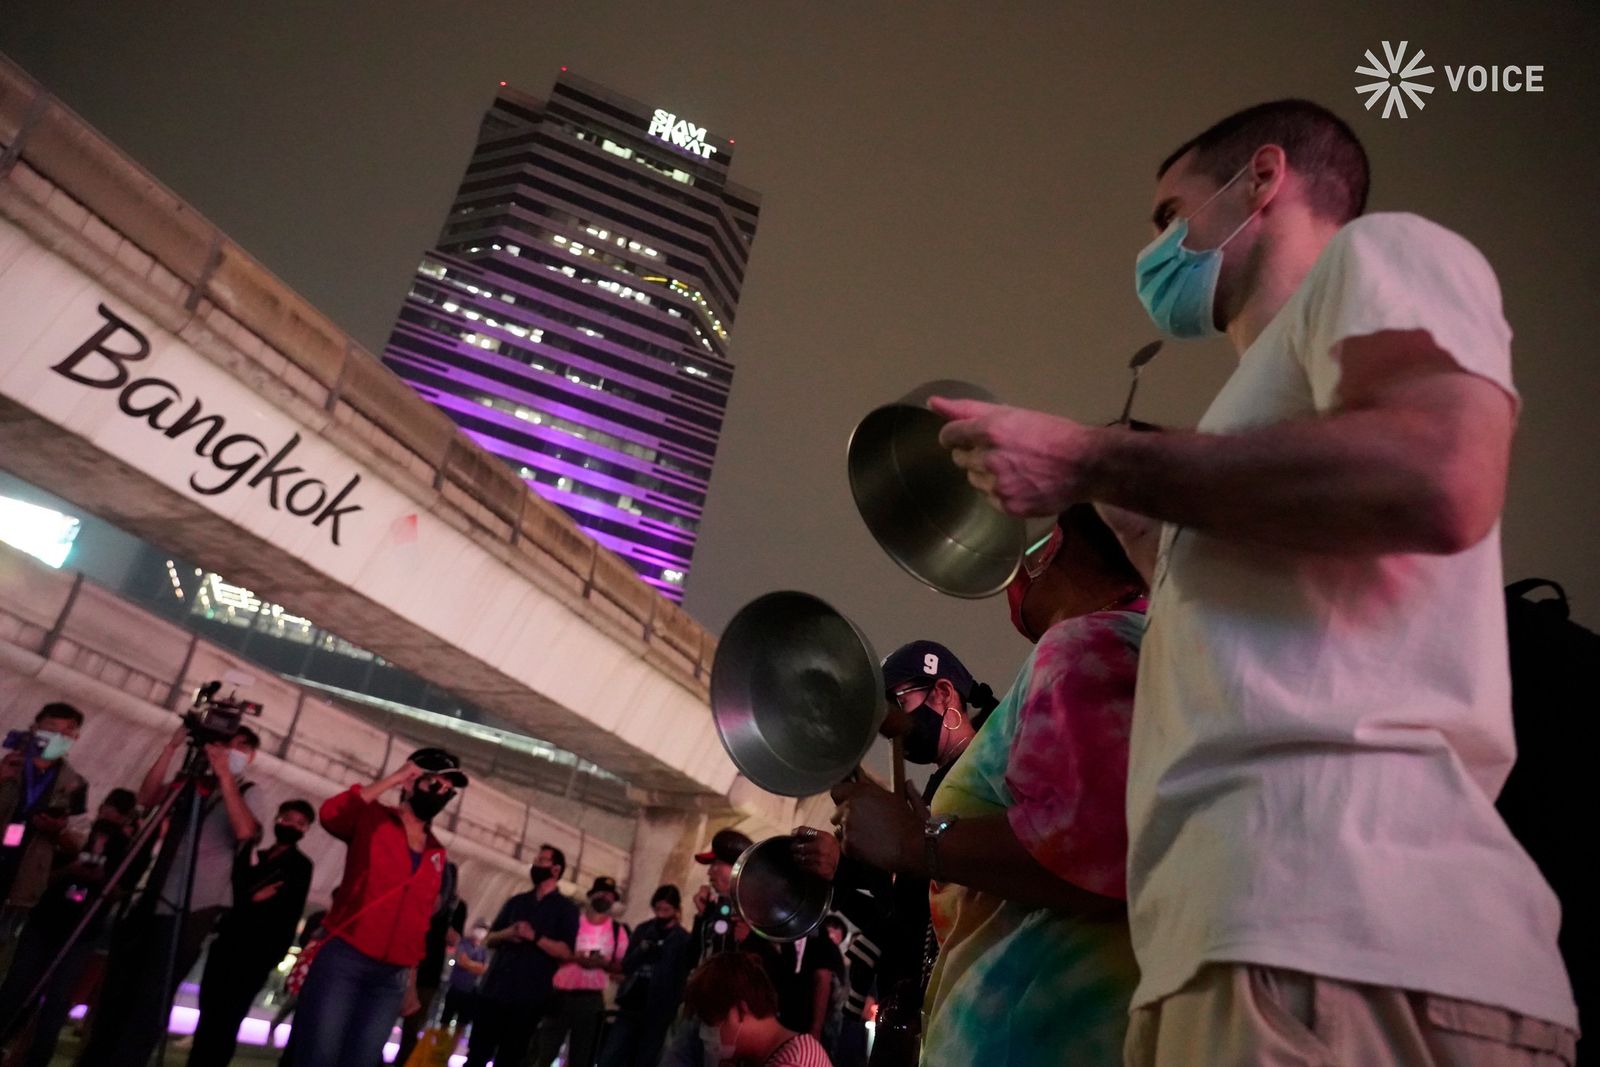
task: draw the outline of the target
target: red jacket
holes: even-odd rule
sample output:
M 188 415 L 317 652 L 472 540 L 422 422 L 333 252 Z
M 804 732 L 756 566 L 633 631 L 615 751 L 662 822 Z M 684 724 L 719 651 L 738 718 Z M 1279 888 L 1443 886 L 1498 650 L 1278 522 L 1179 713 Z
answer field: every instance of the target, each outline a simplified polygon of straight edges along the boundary
M 343 876 L 324 924 L 327 929 L 367 956 L 389 964 L 414 966 L 425 956 L 425 939 L 443 883 L 446 860 L 445 847 L 428 831 L 420 863 L 413 869 L 412 856 L 398 810 L 390 806 L 362 800 L 360 784 L 323 802 L 320 814 L 323 828 L 349 846 Z

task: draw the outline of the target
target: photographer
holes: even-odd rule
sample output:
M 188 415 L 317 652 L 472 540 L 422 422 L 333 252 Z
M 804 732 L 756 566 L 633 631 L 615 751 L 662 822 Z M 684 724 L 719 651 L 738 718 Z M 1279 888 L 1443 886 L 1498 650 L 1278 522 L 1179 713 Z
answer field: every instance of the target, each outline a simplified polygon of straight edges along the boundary
M 209 949 L 199 991 L 200 1013 L 188 1067 L 222 1067 L 233 1058 L 239 1025 L 274 968 L 287 954 L 306 902 L 313 876 L 313 862 L 297 846 L 315 822 L 315 811 L 307 800 L 293 799 L 280 804 L 273 828 L 274 843 L 256 852 L 243 848 L 236 859 L 233 874 L 233 904 L 218 924 L 218 935 Z
M 38 712 L 30 729 L 11 732 L 5 740 L 6 753 L 0 760 L 0 817 L 5 831 L 0 851 L 0 899 L 5 902 L 0 914 L 0 943 L 9 942 L 49 883 L 54 858 L 70 819 L 87 813 L 87 782 L 67 763 L 65 756 L 80 733 L 85 718 L 79 710 L 66 703 L 50 703 Z
M 0 988 L 0 1043 L 8 1043 L 27 1028 L 27 1015 L 33 1011 L 31 1039 L 25 1037 L 26 1047 L 14 1046 L 9 1051 L 18 1067 L 45 1067 L 51 1062 L 60 1032 L 74 1003 L 72 996 L 100 934 L 107 924 L 107 913 L 102 909 L 74 942 L 70 937 L 127 855 L 131 843 L 123 830 L 135 809 L 135 795 L 127 789 L 115 789 L 105 798 L 81 850 L 59 852 L 49 884 L 19 936 L 16 954 Z M 40 1001 L 29 998 L 54 964 Z
M 681 897 L 676 885 L 661 885 L 650 898 L 654 917 L 638 925 L 622 961 L 623 981 L 615 1000 L 620 1013 L 609 1033 L 600 1060 L 601 1067 L 656 1067 L 666 1036 L 677 1013 L 692 960 L 689 932 L 681 924 Z
M 203 944 L 225 909 L 233 902 L 232 877 L 236 856 L 259 838 L 262 826 L 251 801 L 252 785 L 243 779 L 261 744 L 257 733 L 241 725 L 227 743 L 205 743 L 195 785 L 200 797 L 198 833 L 189 825 L 190 811 L 181 801 L 173 807 L 145 889 L 115 933 L 104 988 L 89 1041 L 77 1060 L 78 1067 L 97 1067 L 146 1062 L 165 1031 L 172 997 L 199 957 Z M 138 793 L 142 807 L 159 806 L 166 792 L 183 788 L 184 774 L 171 778 L 173 761 L 191 740 L 187 723 L 177 729 L 149 769 Z M 176 940 L 175 959 L 166 985 L 162 981 L 174 936 Z M 187 918 L 179 919 L 187 884 L 189 890 Z M 188 863 L 191 847 L 195 850 L 191 882 Z

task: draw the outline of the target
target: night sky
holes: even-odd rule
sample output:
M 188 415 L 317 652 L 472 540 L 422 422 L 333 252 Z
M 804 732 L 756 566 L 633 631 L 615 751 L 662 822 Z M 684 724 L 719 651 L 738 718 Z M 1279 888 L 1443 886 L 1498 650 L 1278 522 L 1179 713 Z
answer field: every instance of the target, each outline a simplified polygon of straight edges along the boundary
M 1117 415 L 1132 351 L 1156 335 L 1131 292 L 1132 258 L 1145 241 L 1154 167 L 1176 144 L 1241 105 L 1298 94 L 1334 107 L 1363 137 L 1374 165 L 1373 210 L 1414 210 L 1462 233 L 1483 250 L 1501 277 L 1524 406 L 1505 524 L 1507 578 L 1538 574 L 1562 580 L 1588 624 L 1600 623 L 1600 555 L 1594 550 L 1600 455 L 1596 280 L 1600 277 L 1598 18 L 1587 3 L 664 3 L 119 3 L 7 3 L 0 48 L 375 352 L 380 351 L 421 252 L 433 243 L 470 151 L 479 118 L 501 79 L 542 98 L 561 67 L 737 139 L 731 177 L 762 192 L 765 206 L 732 339 L 736 378 L 686 605 L 713 630 L 753 595 L 783 587 L 822 595 L 862 625 L 882 654 L 911 637 L 941 638 L 1000 691 L 1027 648 L 1008 626 L 1003 599 L 961 603 L 924 590 L 880 553 L 855 515 L 843 471 L 845 439 L 863 413 L 931 378 L 968 378 L 1007 398 L 1098 422 Z M 1135 414 L 1151 421 L 1192 425 L 1230 370 L 1231 352 L 1220 342 L 1171 343 L 1146 373 Z M 1428 108 L 1404 121 L 1361 110 L 1353 68 L 1384 40 L 1408 40 L 1437 66 Z M 1450 92 L 1442 64 L 1544 64 L 1541 94 Z

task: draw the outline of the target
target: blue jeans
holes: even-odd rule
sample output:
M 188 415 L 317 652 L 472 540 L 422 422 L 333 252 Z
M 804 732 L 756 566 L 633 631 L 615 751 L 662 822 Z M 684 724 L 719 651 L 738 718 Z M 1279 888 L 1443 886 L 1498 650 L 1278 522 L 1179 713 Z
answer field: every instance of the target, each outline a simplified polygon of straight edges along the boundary
M 411 969 L 374 960 L 336 936 L 319 948 L 301 991 L 292 1032 L 291 1047 L 293 1067 L 374 1067 L 382 1062 L 383 1046 L 401 1012 Z

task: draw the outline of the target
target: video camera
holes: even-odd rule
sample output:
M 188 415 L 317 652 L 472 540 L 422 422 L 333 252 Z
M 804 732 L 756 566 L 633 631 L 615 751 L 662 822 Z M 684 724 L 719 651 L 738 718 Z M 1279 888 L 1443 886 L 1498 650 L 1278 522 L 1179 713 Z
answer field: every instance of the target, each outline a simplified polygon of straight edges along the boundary
M 236 686 L 225 699 L 216 697 L 223 685 L 223 681 L 213 680 L 198 689 L 189 710 L 184 713 L 184 722 L 194 743 L 200 745 L 216 743 L 228 744 L 237 733 L 246 715 L 262 716 L 263 704 L 237 699 L 236 688 L 238 684 L 250 684 L 254 679 L 235 678 L 231 676 L 227 679 Z

